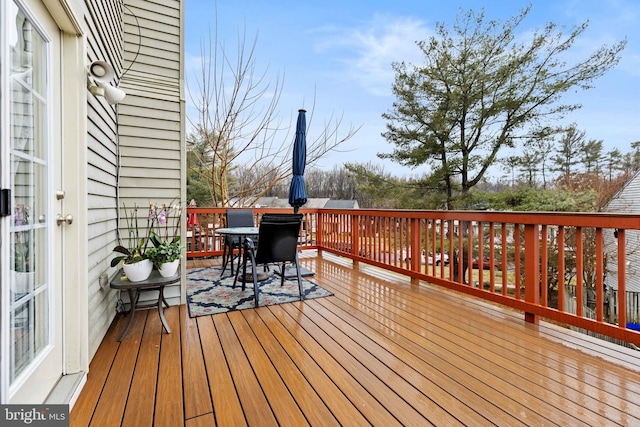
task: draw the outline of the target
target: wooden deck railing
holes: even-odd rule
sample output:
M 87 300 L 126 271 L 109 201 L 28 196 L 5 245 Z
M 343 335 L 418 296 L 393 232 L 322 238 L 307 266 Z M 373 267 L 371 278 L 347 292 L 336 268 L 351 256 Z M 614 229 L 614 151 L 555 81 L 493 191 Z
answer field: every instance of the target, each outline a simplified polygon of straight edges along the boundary
M 472 211 L 433 211 L 300 209 L 305 216 L 299 248 L 331 252 L 409 276 L 413 283 L 423 280 L 523 311 L 528 322 L 536 322 L 542 317 L 640 346 L 640 334 L 633 325 L 639 316 L 637 306 L 627 307 L 626 280 L 630 268 L 626 260 L 627 256 L 640 248 L 637 238 L 640 227 L 640 216 L 628 214 L 583 213 L 529 213 Z M 226 208 L 189 208 L 187 213 L 196 213 L 199 224 L 188 229 L 187 244 L 187 258 L 218 256 L 222 253 L 222 239 L 215 235 L 215 229 L 224 226 Z M 255 208 L 256 225 L 262 213 L 283 210 Z

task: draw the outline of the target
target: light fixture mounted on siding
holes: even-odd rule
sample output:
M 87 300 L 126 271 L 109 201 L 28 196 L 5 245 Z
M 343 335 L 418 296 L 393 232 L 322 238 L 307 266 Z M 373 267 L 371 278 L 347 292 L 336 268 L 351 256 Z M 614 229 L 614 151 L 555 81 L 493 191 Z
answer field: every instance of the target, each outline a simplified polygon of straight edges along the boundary
M 103 61 L 95 61 L 88 67 L 87 80 L 87 86 L 89 91 L 95 96 L 103 96 L 110 105 L 116 104 L 122 101 L 126 95 L 124 91 L 111 85 L 109 81 L 115 77 L 115 71 L 111 65 Z

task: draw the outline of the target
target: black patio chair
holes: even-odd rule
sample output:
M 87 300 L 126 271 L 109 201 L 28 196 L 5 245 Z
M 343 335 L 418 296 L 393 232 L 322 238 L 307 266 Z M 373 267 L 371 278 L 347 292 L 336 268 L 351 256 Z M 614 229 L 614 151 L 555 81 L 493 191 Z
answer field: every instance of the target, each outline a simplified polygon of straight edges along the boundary
M 237 268 L 240 268 L 240 250 L 242 242 L 240 236 L 225 236 L 223 250 L 222 263 L 223 265 L 221 277 L 230 261 L 231 265 L 231 274 L 234 275 L 234 259 L 238 258 L 238 264 Z M 226 225 L 228 228 L 243 227 L 254 227 L 255 223 L 254 214 L 252 209 L 227 209 L 226 214 Z
M 272 221 L 286 222 L 295 221 L 299 221 L 302 223 L 304 216 L 303 214 L 291 213 L 265 213 L 261 215 L 260 221 L 264 220 L 274 222 Z
M 304 299 L 297 247 L 302 218 L 302 214 L 278 214 L 277 216 L 262 218 L 260 222 L 257 247 L 251 238 L 244 238 L 244 249 L 242 279 L 242 289 L 244 290 L 246 283 L 247 260 L 251 262 L 251 275 L 254 287 L 255 307 L 259 306 L 259 297 L 256 265 L 266 265 L 272 263 L 281 264 L 281 271 L 284 271 L 286 264 L 291 263 L 295 266 L 300 296 L 300 300 Z M 284 283 L 285 278 L 282 274 L 281 287 Z
M 301 232 L 305 229 L 304 214 L 294 213 L 263 213 L 260 220 L 273 221 L 288 222 L 292 220 L 301 222 Z M 310 275 L 314 274 L 308 270 L 301 268 L 301 276 Z M 290 270 L 285 278 L 293 278 L 295 277 Z M 285 274 L 284 270 L 279 270 L 275 273 L 280 274 Z M 268 271 L 269 269 L 267 265 L 265 265 L 265 271 Z

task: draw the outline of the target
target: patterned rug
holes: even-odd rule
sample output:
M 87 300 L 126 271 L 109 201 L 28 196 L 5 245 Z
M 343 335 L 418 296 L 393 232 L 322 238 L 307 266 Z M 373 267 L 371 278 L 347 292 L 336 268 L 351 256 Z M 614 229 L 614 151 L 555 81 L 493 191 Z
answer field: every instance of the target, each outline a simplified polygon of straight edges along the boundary
M 255 306 L 253 286 L 253 282 L 247 282 L 245 290 L 240 289 L 242 285 L 239 280 L 235 288 L 232 288 L 234 277 L 227 268 L 224 276 L 220 277 L 221 267 L 210 267 L 197 269 L 189 269 L 186 275 L 187 283 L 186 295 L 190 317 L 195 317 L 251 308 Z M 271 271 L 267 280 L 258 283 L 259 287 L 259 306 L 280 304 L 299 300 L 299 293 L 297 279 L 285 278 L 284 286 L 280 285 L 282 278 Z M 332 293 L 303 277 L 303 290 L 305 299 L 319 298 L 333 295 Z M 262 267 L 258 270 L 262 272 Z

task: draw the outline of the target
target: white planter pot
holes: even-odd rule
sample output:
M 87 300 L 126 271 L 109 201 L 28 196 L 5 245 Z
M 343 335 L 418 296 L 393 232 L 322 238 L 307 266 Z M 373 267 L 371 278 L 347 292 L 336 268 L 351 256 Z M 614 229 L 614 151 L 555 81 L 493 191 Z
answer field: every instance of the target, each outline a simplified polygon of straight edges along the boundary
M 179 266 L 180 260 L 178 259 L 171 262 L 161 264 L 158 269 L 159 272 L 162 277 L 171 277 L 175 275 Z
M 150 275 L 153 268 L 153 264 L 148 258 L 139 262 L 131 264 L 124 264 L 123 269 L 126 275 L 128 280 L 132 282 L 136 282 L 146 280 Z

